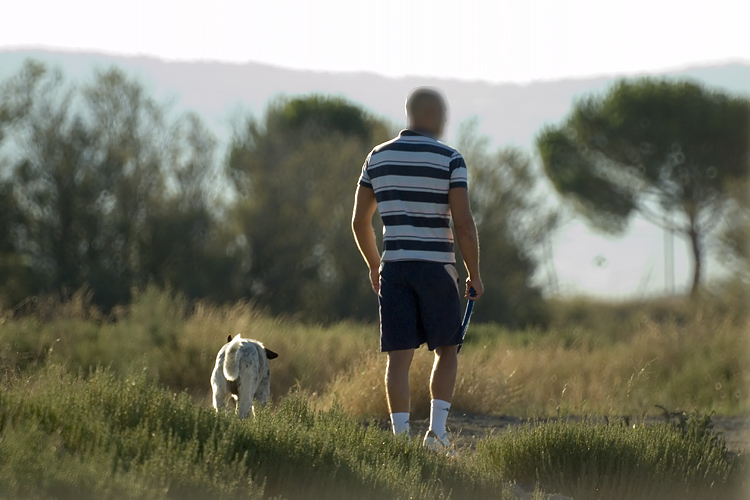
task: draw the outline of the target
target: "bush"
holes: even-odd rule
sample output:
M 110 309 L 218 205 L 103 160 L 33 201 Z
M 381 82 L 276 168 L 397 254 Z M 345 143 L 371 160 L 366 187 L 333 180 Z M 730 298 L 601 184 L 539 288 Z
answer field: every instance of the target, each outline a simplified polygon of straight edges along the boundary
M 727 456 L 722 438 L 706 433 L 690 433 L 669 425 L 627 425 L 623 422 L 611 425 L 581 421 L 577 422 L 551 422 L 518 428 L 478 443 L 477 460 L 499 475 L 513 478 L 522 484 L 536 485 L 546 491 L 559 491 L 578 500 L 645 500 L 739 498 L 745 470 L 740 460 Z

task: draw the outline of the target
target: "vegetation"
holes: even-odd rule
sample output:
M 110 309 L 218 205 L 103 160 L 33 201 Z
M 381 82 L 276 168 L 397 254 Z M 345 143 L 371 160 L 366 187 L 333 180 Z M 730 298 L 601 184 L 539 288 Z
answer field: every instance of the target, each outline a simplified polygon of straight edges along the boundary
M 583 422 L 554 422 L 541 425 L 531 425 L 478 442 L 477 461 L 488 466 L 502 476 L 516 478 L 519 483 L 537 485 L 547 491 L 559 491 L 578 500 L 606 499 L 610 500 L 635 499 L 643 500 L 697 498 L 739 498 L 743 481 L 747 472 L 745 464 L 727 457 L 720 440 L 715 440 L 711 434 L 685 434 L 667 425 L 646 426 L 642 424 L 628 425 L 623 422 L 610 424 Z
M 485 498 L 491 489 L 498 493 L 502 488 L 464 467 L 420 449 L 416 443 L 393 442 L 388 434 L 372 426 L 367 429 L 348 418 L 339 408 L 316 414 L 301 397 L 290 397 L 274 412 L 261 412 L 257 418 L 242 422 L 232 415 L 216 415 L 212 409 L 196 406 L 187 395 L 175 396 L 146 382 L 144 376 L 120 379 L 101 371 L 84 381 L 51 366 L 26 382 L 16 381 L 0 399 L 0 482 L 6 494 L 34 498 L 179 498 L 261 498 L 310 499 L 446 498 L 450 490 L 461 490 L 463 498 Z
M 707 296 L 700 301 L 662 301 L 645 305 L 578 302 L 557 303 L 551 308 L 550 329 L 511 330 L 492 324 L 473 324 L 460 358 L 461 367 L 454 407 L 457 411 L 524 416 L 589 415 L 641 415 L 658 412 L 656 404 L 675 410 L 740 414 L 749 410 L 745 391 L 748 385 L 746 320 L 742 298 Z M 272 392 L 277 400 L 295 388 L 309 395 L 318 404 L 328 408 L 336 402 L 351 415 L 387 417 L 383 384 L 384 357 L 378 352 L 378 326 L 348 321 L 319 327 L 291 319 L 273 318 L 244 303 L 218 307 L 151 287 L 137 294 L 132 306 L 117 308 L 110 317 L 101 315 L 80 293 L 67 302 L 37 301 L 33 313 L 6 315 L 0 326 L 0 362 L 5 373 L 18 373 L 48 363 L 64 364 L 74 372 L 102 365 L 123 376 L 138 371 L 179 393 L 184 390 L 208 404 L 209 378 L 216 354 L 228 335 L 240 334 L 263 341 L 281 356 L 272 362 Z M 417 353 L 413 370 L 413 408 L 416 416 L 426 416 L 430 404 L 426 385 L 432 360 L 424 348 Z
M 215 174 L 211 169 L 216 144 L 212 135 L 196 115 L 170 116 L 167 108 L 148 96 L 141 84 L 115 69 L 97 73 L 92 84 L 77 86 L 68 85 L 60 72 L 29 61 L 18 74 L 0 85 L 0 248 L 0 274 L 6 278 L 0 286 L 0 300 L 14 305 L 31 296 L 90 287 L 95 302 L 106 309 L 129 300 L 131 287 L 143 287 L 150 281 L 164 285 L 170 283 L 191 295 L 221 288 L 232 272 L 209 209 L 217 197 L 206 190 Z M 199 274 L 192 271 L 197 267 L 211 272 Z
M 661 301 L 648 304 L 612 304 L 581 301 L 553 304 L 550 328 L 546 329 L 509 330 L 490 324 L 473 324 L 461 355 L 454 408 L 464 412 L 526 416 L 587 415 L 644 415 L 655 411 L 655 405 L 685 410 L 715 411 L 722 415 L 741 414 L 748 412 L 746 390 L 750 381 L 746 367 L 748 352 L 747 324 L 743 310 L 744 297 L 740 296 L 732 307 L 720 300 L 705 298 L 700 302 Z M 334 380 L 328 391 L 352 414 L 385 415 L 382 380 L 382 357 L 371 351 L 359 362 Z M 432 359 L 428 352 L 419 350 L 412 368 L 412 406 L 417 415 L 426 416 L 429 406 L 429 395 L 423 382 L 429 378 Z
M 450 459 L 425 452 L 415 441 L 395 440 L 374 420 L 386 416 L 374 299 L 348 228 L 354 188 L 362 161 L 372 146 L 394 134 L 389 124 L 345 99 L 322 96 L 283 98 L 271 103 L 263 117 L 241 118 L 225 156 L 199 116 L 177 115 L 149 95 L 141 84 L 116 69 L 98 72 L 88 84 L 68 84 L 61 73 L 30 61 L 18 75 L 0 84 L 0 410 L 0 489 L 12 498 L 275 498 L 512 499 L 516 480 L 528 491 L 564 492 L 578 500 L 737 499 L 747 467 L 745 458 L 727 452 L 722 437 L 712 432 L 710 414 L 736 415 L 748 413 L 746 281 L 711 289 L 699 286 L 702 249 L 719 245 L 732 265 L 747 275 L 747 115 L 747 103 L 690 85 L 642 80 L 622 83 L 605 97 L 581 101 L 563 126 L 544 130 L 538 143 L 547 176 L 588 218 L 609 231 L 623 228 L 632 212 L 682 213 L 671 222 L 692 239 L 697 264 L 692 297 L 612 304 L 583 299 L 545 299 L 539 287 L 560 211 L 550 204 L 530 155 L 514 147 L 491 151 L 472 123 L 463 126 L 459 144 L 470 165 L 472 203 L 484 246 L 484 279 L 491 284 L 464 346 L 453 408 L 457 411 L 539 417 L 583 416 L 582 422 L 541 422 L 495 435 Z M 272 362 L 274 406 L 247 422 L 209 408 L 208 381 L 218 348 L 235 333 L 263 341 L 281 356 Z M 427 416 L 430 354 L 418 350 L 412 373 L 414 418 Z M 643 416 L 662 412 L 671 423 L 645 426 Z
M 746 195 L 735 187 L 746 180 L 750 166 L 750 100 L 709 90 L 690 82 L 671 83 L 654 79 L 622 80 L 604 96 L 590 96 L 578 102 L 562 126 L 544 129 L 537 140 L 546 172 L 558 191 L 574 202 L 574 206 L 598 227 L 611 232 L 619 232 L 626 226 L 632 213 L 636 212 L 651 222 L 684 235 L 690 241 L 694 260 L 693 293 L 698 291 L 706 248 L 720 239 L 718 233 L 727 215 L 741 206 L 746 214 Z
M 246 277 L 248 294 L 275 314 L 305 312 L 309 319 L 328 320 L 349 317 L 372 317 L 377 314 L 377 305 L 368 284 L 361 260 L 349 228 L 354 191 L 362 162 L 373 145 L 389 139 L 389 132 L 385 124 L 367 114 L 364 110 L 340 99 L 314 96 L 283 101 L 270 105 L 262 122 L 250 116 L 236 132 L 228 159 L 228 172 L 240 197 L 231 209 L 233 221 L 247 243 L 244 249 L 247 263 L 243 273 Z
M 177 290 L 190 298 L 222 303 L 249 300 L 272 313 L 301 316 L 308 320 L 332 323 L 341 319 L 373 320 L 378 310 L 349 228 L 354 191 L 362 163 L 372 147 L 394 135 L 391 125 L 355 104 L 341 98 L 316 95 L 276 99 L 261 117 L 247 115 L 238 120 L 227 151 L 221 151 L 213 134 L 196 114 L 177 115 L 149 94 L 142 84 L 116 68 L 96 72 L 91 83 L 69 84 L 60 72 L 29 61 L 17 75 L 0 84 L 0 302 L 15 307 L 31 296 L 56 294 L 62 297 L 87 285 L 94 304 L 105 311 L 130 302 L 132 289 L 143 289 L 150 283 Z M 527 170 L 531 161 L 519 150 L 489 154 L 485 142 L 469 128 L 462 138 L 477 166 L 471 168 L 479 183 L 502 188 L 505 195 L 477 189 L 473 199 L 488 248 L 485 278 L 499 284 L 484 299 L 491 307 L 482 308 L 479 319 L 510 325 L 543 324 L 546 317 L 540 289 L 531 281 L 539 262 L 532 242 L 517 230 L 518 220 L 535 221 L 535 203 L 524 203 L 524 196 L 539 180 Z
M 119 378 L 106 371 L 96 371 L 84 379 L 52 364 L 32 375 L 10 381 L 0 396 L 0 484 L 6 497 L 21 499 L 215 498 L 344 499 L 513 499 L 510 483 L 514 478 L 544 487 L 577 492 L 576 500 L 634 498 L 641 500 L 683 498 L 687 490 L 693 499 L 715 498 L 738 499 L 744 463 L 723 453 L 722 441 L 682 434 L 666 425 L 653 427 L 591 426 L 580 424 L 546 424 L 512 431 L 479 444 L 476 455 L 468 451 L 455 460 L 423 450 L 416 441 L 396 440 L 376 426 L 362 426 L 338 408 L 316 413 L 301 396 L 289 396 L 275 411 L 263 410 L 257 418 L 244 421 L 194 404 L 186 394 L 176 395 L 148 383 L 143 375 Z M 599 496 L 620 491 L 629 495 Z

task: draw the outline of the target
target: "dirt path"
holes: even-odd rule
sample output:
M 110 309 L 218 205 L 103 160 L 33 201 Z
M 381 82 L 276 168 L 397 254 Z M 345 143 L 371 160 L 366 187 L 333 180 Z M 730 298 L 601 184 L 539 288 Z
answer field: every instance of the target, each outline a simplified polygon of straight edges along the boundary
M 449 419 L 449 427 L 455 437 L 454 443 L 461 447 L 473 447 L 476 441 L 493 432 L 497 433 L 514 426 L 522 425 L 530 420 L 514 417 L 477 415 L 473 414 L 452 413 Z M 750 416 L 732 417 L 718 417 L 713 417 L 715 431 L 723 433 L 726 440 L 729 451 L 737 452 L 750 450 Z M 411 421 L 412 435 L 423 435 L 427 430 L 429 423 L 428 419 Z M 653 417 L 647 418 L 646 422 L 660 422 L 664 419 Z M 577 417 L 568 417 L 572 420 L 577 420 Z

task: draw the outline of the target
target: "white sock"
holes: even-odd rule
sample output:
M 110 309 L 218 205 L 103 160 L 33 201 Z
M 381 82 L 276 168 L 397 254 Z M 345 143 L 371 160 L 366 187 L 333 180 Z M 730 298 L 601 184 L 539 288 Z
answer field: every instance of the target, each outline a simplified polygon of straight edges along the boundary
M 446 423 L 451 403 L 437 399 L 431 399 L 430 424 L 430 428 L 437 436 L 441 437 L 446 434 Z
M 396 413 L 392 413 L 390 414 L 394 435 L 398 435 L 405 431 L 408 435 L 409 429 L 409 412 L 398 412 Z

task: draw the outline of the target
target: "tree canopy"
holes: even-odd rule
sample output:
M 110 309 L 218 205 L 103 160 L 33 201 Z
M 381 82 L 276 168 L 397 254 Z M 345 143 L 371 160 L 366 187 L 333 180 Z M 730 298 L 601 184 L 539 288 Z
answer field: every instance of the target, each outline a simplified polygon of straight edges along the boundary
M 106 308 L 127 301 L 132 287 L 143 287 L 150 281 L 165 286 L 174 286 L 196 295 L 206 294 L 214 285 L 199 284 L 200 280 L 224 280 L 220 275 L 195 274 L 203 258 L 213 251 L 211 237 L 214 225 L 204 187 L 209 181 L 215 146 L 214 138 L 194 114 L 171 118 L 166 108 L 153 100 L 139 83 L 115 68 L 97 73 L 91 85 L 74 86 L 66 83 L 61 73 L 31 61 L 17 75 L 4 83 L 0 92 L 0 123 L 3 171 L 0 182 L 0 202 L 8 207 L 0 217 L 3 228 L 0 262 L 13 285 L 5 290 L 6 299 L 15 302 L 25 294 L 73 291 L 90 286 L 96 303 Z
M 587 97 L 576 103 L 567 119 L 560 125 L 545 128 L 537 138 L 537 145 L 547 174 L 557 190 L 597 227 L 610 232 L 622 232 L 633 213 L 637 213 L 657 225 L 684 235 L 689 239 L 695 261 L 692 290 L 696 290 L 700 282 L 707 238 L 714 237 L 735 200 L 731 186 L 747 178 L 750 150 L 750 106 L 747 100 L 712 91 L 692 82 L 674 82 L 646 78 L 620 82 L 604 95 Z
M 388 140 L 388 125 L 371 116 L 359 107 L 344 100 L 313 95 L 305 98 L 282 99 L 270 106 L 261 122 L 250 116 L 235 134 L 228 161 L 228 169 L 240 196 L 233 210 L 233 222 L 248 243 L 243 250 L 247 261 L 246 290 L 254 299 L 277 313 L 304 313 L 318 319 L 328 319 L 348 316 L 371 317 L 377 306 L 367 283 L 358 252 L 349 230 L 353 196 L 362 162 L 374 143 Z

